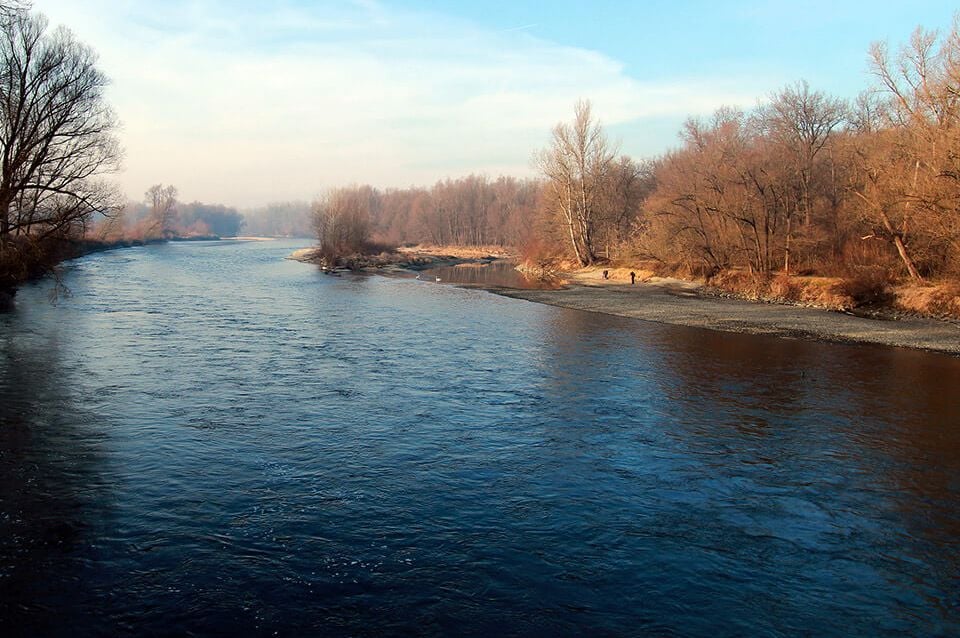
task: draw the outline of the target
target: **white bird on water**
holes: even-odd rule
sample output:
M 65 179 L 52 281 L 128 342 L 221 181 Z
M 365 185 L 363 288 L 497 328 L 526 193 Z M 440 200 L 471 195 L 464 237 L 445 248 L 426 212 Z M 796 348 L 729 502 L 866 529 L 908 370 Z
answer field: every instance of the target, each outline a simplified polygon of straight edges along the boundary
M 436 277 L 436 281 L 439 282 L 441 281 L 441 278 L 440 277 Z

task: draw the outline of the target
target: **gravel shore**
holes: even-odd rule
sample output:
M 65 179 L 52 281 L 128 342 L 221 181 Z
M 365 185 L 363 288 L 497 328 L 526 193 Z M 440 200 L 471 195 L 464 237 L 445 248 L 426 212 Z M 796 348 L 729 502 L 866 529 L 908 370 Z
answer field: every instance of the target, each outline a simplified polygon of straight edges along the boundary
M 922 349 L 960 355 L 960 323 L 930 319 L 907 319 L 887 320 L 858 317 L 850 314 L 806 307 L 761 303 L 703 295 L 698 285 L 674 280 L 665 280 L 659 283 L 588 285 L 574 285 L 558 290 L 521 290 L 490 287 L 491 292 L 513 298 L 562 307 L 629 317 L 650 321 L 724 331 L 851 343 L 871 343 Z

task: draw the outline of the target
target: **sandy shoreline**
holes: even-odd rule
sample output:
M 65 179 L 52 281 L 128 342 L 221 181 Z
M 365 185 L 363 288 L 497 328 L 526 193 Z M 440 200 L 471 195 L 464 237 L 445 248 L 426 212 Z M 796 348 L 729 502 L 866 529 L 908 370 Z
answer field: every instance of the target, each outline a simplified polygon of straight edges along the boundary
M 732 332 L 848 343 L 869 343 L 920 349 L 960 355 L 960 323 L 930 319 L 907 319 L 885 320 L 859 317 L 850 314 L 806 307 L 763 303 L 702 295 L 695 284 L 671 280 L 660 283 L 589 285 L 574 285 L 558 290 L 521 290 L 490 287 L 491 292 L 512 298 L 579 310 L 609 314 L 663 323 Z

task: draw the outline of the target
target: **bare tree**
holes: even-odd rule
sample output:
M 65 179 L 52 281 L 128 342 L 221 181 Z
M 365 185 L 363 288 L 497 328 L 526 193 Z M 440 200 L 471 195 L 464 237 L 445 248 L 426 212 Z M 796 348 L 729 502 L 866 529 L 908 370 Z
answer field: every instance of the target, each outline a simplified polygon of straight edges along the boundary
M 592 265 L 596 260 L 595 231 L 598 220 L 601 214 L 600 205 L 607 178 L 618 152 L 608 142 L 602 128 L 593 118 L 589 101 L 581 100 L 575 106 L 575 116 L 572 123 L 559 123 L 553 128 L 551 145 L 538 153 L 535 159 L 536 165 L 547 178 L 551 206 L 565 224 L 575 256 L 581 265 Z
M 808 233 L 813 215 L 814 198 L 813 185 L 817 171 L 822 165 L 818 160 L 835 130 L 846 117 L 847 108 L 844 102 L 817 91 L 812 91 L 805 80 L 794 85 L 786 87 L 774 95 L 769 105 L 760 111 L 760 127 L 773 142 L 780 146 L 793 173 L 790 203 L 785 209 L 786 221 L 784 256 L 784 271 L 789 274 L 794 219 L 799 217 Z
M 322 256 L 329 265 L 333 265 L 338 257 L 363 251 L 369 241 L 371 209 L 377 196 L 376 191 L 369 186 L 359 187 L 351 187 L 330 189 L 325 195 L 314 202 L 313 206 L 314 218 Z
M 107 79 L 96 66 L 96 54 L 62 27 L 49 32 L 46 18 L 28 13 L 22 3 L 4 2 L 0 8 L 0 126 L 0 251 L 15 250 L 26 243 L 36 244 L 48 238 L 63 237 L 82 229 L 94 214 L 111 212 L 119 208 L 120 202 L 114 189 L 101 180 L 102 175 L 117 170 L 121 153 L 114 135 L 116 120 L 104 97 Z
M 24 0 L 0 0 L 0 23 L 7 23 L 20 14 L 28 12 L 31 7 L 31 3 Z
M 173 237 L 176 233 L 177 211 L 177 202 L 178 190 L 172 185 L 157 184 L 150 187 L 145 194 L 145 200 L 149 210 L 149 226 L 148 234 L 166 239 Z
M 955 20 L 950 32 L 943 37 L 937 32 L 917 28 L 908 44 L 892 59 L 885 44 L 877 43 L 871 48 L 872 68 L 879 85 L 879 94 L 886 98 L 886 128 L 864 139 L 857 155 L 863 185 L 853 190 L 876 225 L 873 235 L 891 241 L 912 278 L 919 280 L 922 272 L 917 257 L 927 262 L 927 269 L 937 270 L 944 260 L 943 254 L 960 254 L 960 126 L 960 22 Z
M 602 226 L 596 236 L 604 247 L 607 259 L 614 255 L 618 247 L 626 246 L 630 233 L 641 210 L 641 206 L 652 191 L 655 182 L 652 162 L 636 162 L 624 154 L 611 164 L 601 195 Z

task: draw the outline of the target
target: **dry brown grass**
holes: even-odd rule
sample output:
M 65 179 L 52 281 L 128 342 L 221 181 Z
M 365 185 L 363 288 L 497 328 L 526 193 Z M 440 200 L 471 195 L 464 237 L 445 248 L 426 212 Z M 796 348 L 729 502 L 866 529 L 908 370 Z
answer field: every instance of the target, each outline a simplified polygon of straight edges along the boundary
M 797 276 L 789 276 L 781 273 L 776 275 L 762 276 L 742 271 L 721 271 L 711 279 L 711 285 L 724 291 L 746 299 L 799 304 L 836 310 L 844 310 L 856 307 L 861 304 L 843 288 L 844 280 L 835 277 Z
M 403 247 L 398 248 L 397 251 L 403 254 L 414 255 L 441 256 L 463 259 L 506 258 L 515 256 L 515 252 L 508 248 L 501 246 L 461 246 L 447 245 L 441 246 L 429 244 L 420 244 L 415 246 Z
M 516 268 L 520 271 L 530 276 L 538 278 L 558 278 L 563 277 L 577 270 L 580 266 L 576 262 L 566 259 L 541 257 L 536 259 L 522 259 Z
M 960 283 L 956 282 L 942 282 L 944 283 L 923 285 L 911 283 L 897 287 L 892 290 L 892 305 L 896 308 L 909 312 L 932 316 L 956 318 L 960 319 Z
M 742 270 L 727 270 L 714 274 L 707 283 L 712 287 L 743 299 L 794 304 L 841 311 L 864 307 L 894 309 L 926 316 L 960 318 L 960 282 L 945 282 L 933 285 L 894 284 L 887 269 L 880 267 L 862 269 L 846 277 L 804 276 L 777 274 L 762 276 Z M 686 269 L 666 266 L 658 262 L 638 262 L 630 264 L 601 265 L 581 268 L 573 261 L 554 259 L 545 267 L 539 264 L 524 264 L 528 272 L 546 271 L 566 278 L 575 283 L 597 286 L 629 284 L 631 271 L 636 273 L 637 282 L 663 282 L 662 277 L 677 277 L 689 281 L 705 282 L 704 278 L 695 276 Z M 603 270 L 608 270 L 608 279 L 603 278 Z
M 855 302 L 840 287 L 842 279 L 834 277 L 795 277 L 799 290 L 794 301 L 802 304 L 837 310 L 850 309 Z
M 738 270 L 722 271 L 711 278 L 710 282 L 712 286 L 747 299 L 756 300 L 764 297 L 768 288 L 768 282 L 762 278 L 747 272 Z
M 960 282 L 947 282 L 931 285 L 920 285 L 911 283 L 896 285 L 891 282 L 888 274 L 883 269 L 869 269 L 847 278 L 779 275 L 762 277 L 739 271 L 723 271 L 711 280 L 712 286 L 746 299 L 793 303 L 835 310 L 847 310 L 864 307 L 896 309 L 925 316 L 960 318 Z

